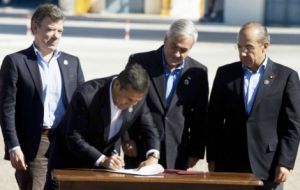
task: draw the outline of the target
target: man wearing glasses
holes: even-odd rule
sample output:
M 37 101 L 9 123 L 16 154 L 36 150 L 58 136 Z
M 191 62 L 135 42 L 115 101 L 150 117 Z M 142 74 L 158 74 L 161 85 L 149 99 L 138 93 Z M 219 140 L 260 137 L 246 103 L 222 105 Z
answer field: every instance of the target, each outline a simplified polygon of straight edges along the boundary
M 279 189 L 283 189 L 283 183 L 287 180 L 291 169 L 293 169 L 298 149 L 300 133 L 300 87 L 299 78 L 297 72 L 287 67 L 274 62 L 267 56 L 267 50 L 270 45 L 270 37 L 265 27 L 258 23 L 251 22 L 242 26 L 238 36 L 238 41 L 237 45 L 239 52 L 240 61 L 220 67 L 215 77 L 210 99 L 209 107 L 207 157 L 210 171 L 227 172 L 251 172 L 265 182 L 261 189 L 268 190 Z

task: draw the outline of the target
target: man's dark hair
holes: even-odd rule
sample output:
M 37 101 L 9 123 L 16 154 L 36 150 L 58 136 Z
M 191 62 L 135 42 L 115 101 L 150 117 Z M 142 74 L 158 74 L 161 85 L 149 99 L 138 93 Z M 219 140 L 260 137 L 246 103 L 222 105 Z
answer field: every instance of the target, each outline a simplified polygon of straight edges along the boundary
M 36 22 L 34 23 L 40 24 L 43 20 L 45 17 L 49 17 L 51 20 L 55 21 L 60 20 L 64 20 L 65 18 L 65 17 L 61 9 L 55 5 L 46 3 L 47 4 L 43 4 L 38 7 L 33 14 L 31 19 L 31 23 Z
M 117 78 L 120 82 L 120 85 L 122 89 L 126 89 L 129 84 L 133 89 L 134 90 L 138 92 L 143 93 L 147 92 L 147 91 L 149 87 L 149 77 L 146 71 L 140 65 L 136 64 L 133 64 L 129 65 L 119 74 Z

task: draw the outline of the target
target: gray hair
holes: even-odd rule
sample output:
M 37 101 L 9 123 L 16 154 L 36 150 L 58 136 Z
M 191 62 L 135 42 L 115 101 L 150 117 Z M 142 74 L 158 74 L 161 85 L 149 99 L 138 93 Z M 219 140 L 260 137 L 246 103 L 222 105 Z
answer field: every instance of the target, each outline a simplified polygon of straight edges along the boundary
M 55 21 L 60 20 L 64 20 L 65 18 L 65 17 L 61 9 L 55 5 L 47 3 L 45 4 L 43 4 L 38 7 L 33 14 L 31 19 L 31 23 L 36 22 L 34 23 L 40 24 L 43 20 L 44 18 L 48 17 L 52 20 Z
M 117 79 L 119 80 L 121 88 L 124 89 L 125 89 L 129 86 L 131 86 L 133 90 L 134 90 L 141 93 L 146 93 L 148 90 L 150 84 L 149 77 L 145 69 L 141 68 L 143 67 L 139 65 L 135 63 L 136 64 L 131 64 L 126 67 L 118 76 Z
M 270 35 L 268 32 L 267 28 L 263 25 L 257 22 L 249 22 L 245 24 L 241 27 L 239 34 L 239 35 L 244 31 L 247 29 L 252 28 L 254 28 L 258 30 L 258 37 L 257 41 L 261 44 L 265 43 L 265 42 L 269 43 L 271 42 Z
M 172 36 L 176 38 L 181 36 L 188 37 L 192 36 L 193 40 L 193 44 L 194 43 L 197 41 L 198 33 L 196 28 L 192 21 L 191 21 L 187 19 L 179 19 L 172 23 L 172 24 L 169 29 L 167 33 L 167 36 Z

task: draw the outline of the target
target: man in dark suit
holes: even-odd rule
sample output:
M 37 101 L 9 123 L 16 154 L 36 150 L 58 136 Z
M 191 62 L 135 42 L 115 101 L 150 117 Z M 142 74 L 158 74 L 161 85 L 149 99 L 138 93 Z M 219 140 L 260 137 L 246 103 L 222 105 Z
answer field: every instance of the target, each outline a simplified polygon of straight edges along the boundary
M 251 172 L 266 183 L 261 189 L 281 189 L 295 163 L 299 141 L 300 133 L 300 86 L 298 74 L 293 70 L 287 67 L 274 62 L 267 56 L 267 50 L 270 44 L 270 37 L 265 27 L 258 23 L 251 22 L 244 25 L 239 32 L 237 46 L 239 51 L 240 61 L 219 68 L 216 75 L 211 94 L 209 108 L 207 157 L 210 171 L 227 172 Z
M 161 141 L 160 162 L 165 168 L 172 169 L 187 169 L 194 166 L 198 160 L 204 158 L 204 132 L 203 132 L 206 115 L 208 100 L 208 85 L 207 70 L 205 66 L 188 56 L 190 51 L 197 39 L 197 31 L 194 25 L 191 21 L 184 19 L 179 19 L 172 24 L 165 37 L 163 46 L 158 49 L 153 51 L 134 54 L 129 57 L 128 65 L 136 62 L 146 69 L 150 77 L 151 81 L 149 92 L 147 96 L 147 102 L 155 122 L 158 128 Z M 143 147 L 143 140 L 138 134 L 135 127 L 129 131 L 129 135 L 125 136 L 123 146 L 124 151 L 127 155 L 125 161 L 135 166 L 135 162 L 141 160 L 145 150 Z
M 49 171 L 54 168 L 87 168 L 102 167 L 112 169 L 119 169 L 124 166 L 124 161 L 118 154 L 120 150 L 120 138 L 133 124 L 138 125 L 141 130 L 141 136 L 145 139 L 147 148 L 146 159 L 138 166 L 148 165 L 158 163 L 158 159 L 155 155 L 159 155 L 159 141 L 157 128 L 155 126 L 150 112 L 144 100 L 144 97 L 148 90 L 149 84 L 149 77 L 144 69 L 138 65 L 132 65 L 123 70 L 118 76 L 92 80 L 84 84 L 75 92 L 69 109 L 62 123 L 62 127 L 58 129 L 57 135 L 53 145 L 52 153 L 49 162 Z M 53 182 L 49 176 L 47 179 L 47 189 L 58 189 L 58 184 Z
M 32 17 L 31 23 L 31 27 L 34 38 L 33 45 L 26 49 L 6 56 L 3 61 L 0 76 L 0 120 L 5 143 L 5 159 L 10 160 L 12 165 L 16 170 L 15 175 L 20 189 L 43 189 L 46 178 L 47 164 L 47 159 L 45 155 L 48 149 L 49 143 L 49 135 L 58 125 L 71 99 L 73 93 L 79 84 L 83 83 L 84 79 L 79 60 L 77 57 L 58 51 L 57 48 L 63 29 L 64 16 L 62 12 L 57 6 L 49 4 L 39 6 Z

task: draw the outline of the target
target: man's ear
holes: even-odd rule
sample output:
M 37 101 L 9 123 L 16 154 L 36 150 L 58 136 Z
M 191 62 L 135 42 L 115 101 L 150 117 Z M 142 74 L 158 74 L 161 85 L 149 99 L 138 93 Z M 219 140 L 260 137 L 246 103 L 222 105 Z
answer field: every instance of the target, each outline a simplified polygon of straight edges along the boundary
M 38 26 L 38 24 L 36 22 L 32 21 L 31 22 L 31 28 L 32 34 L 35 34 L 37 30 Z
M 168 36 L 167 37 L 167 32 L 164 38 L 164 44 L 166 44 Z
M 264 52 L 266 52 L 270 45 L 270 43 L 266 42 L 263 44 L 264 48 Z
M 120 81 L 117 79 L 115 79 L 113 83 L 113 88 L 119 90 L 121 86 Z

